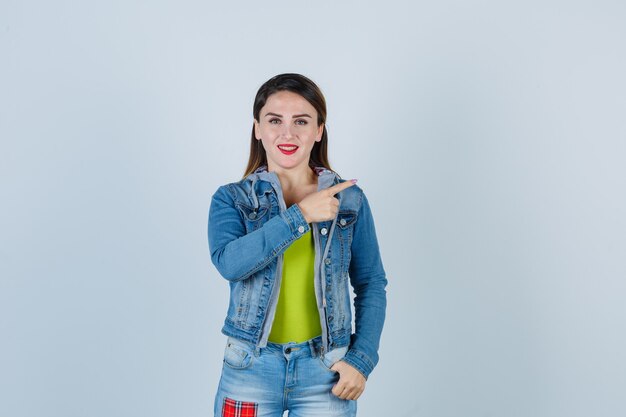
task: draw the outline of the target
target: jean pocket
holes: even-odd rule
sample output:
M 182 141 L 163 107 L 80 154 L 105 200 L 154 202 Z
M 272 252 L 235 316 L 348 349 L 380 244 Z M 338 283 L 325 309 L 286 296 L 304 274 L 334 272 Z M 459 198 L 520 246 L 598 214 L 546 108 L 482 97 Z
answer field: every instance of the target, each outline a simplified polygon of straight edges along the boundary
M 224 353 L 224 363 L 230 367 L 236 369 L 245 369 L 251 366 L 254 359 L 253 348 L 249 343 L 239 340 L 235 338 L 229 337 L 227 341 Z
M 349 348 L 348 345 L 344 347 L 339 347 L 332 350 L 324 355 L 319 357 L 320 363 L 324 369 L 330 372 L 337 372 L 330 369 L 335 363 L 344 358 Z

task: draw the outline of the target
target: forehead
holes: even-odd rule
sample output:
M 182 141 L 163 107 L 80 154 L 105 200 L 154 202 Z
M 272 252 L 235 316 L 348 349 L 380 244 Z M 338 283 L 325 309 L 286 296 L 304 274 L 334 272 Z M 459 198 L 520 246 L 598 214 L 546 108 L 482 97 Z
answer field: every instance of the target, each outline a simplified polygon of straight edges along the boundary
M 268 110 L 285 116 L 292 114 L 307 113 L 313 116 L 316 111 L 315 109 L 308 101 L 298 94 L 290 91 L 279 91 L 269 96 L 262 110 L 262 117 Z

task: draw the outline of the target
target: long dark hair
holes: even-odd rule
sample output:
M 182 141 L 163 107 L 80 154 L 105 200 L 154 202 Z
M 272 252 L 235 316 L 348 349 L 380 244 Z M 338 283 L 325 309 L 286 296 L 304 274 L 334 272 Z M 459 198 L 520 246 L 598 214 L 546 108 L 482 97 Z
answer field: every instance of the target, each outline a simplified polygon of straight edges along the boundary
M 263 84 L 259 89 L 256 95 L 253 107 L 253 117 L 258 123 L 260 120 L 260 112 L 270 95 L 280 91 L 289 91 L 298 94 L 308 101 L 317 110 L 317 127 L 324 123 L 323 133 L 320 141 L 315 143 L 311 151 L 309 162 L 311 168 L 318 166 L 324 167 L 332 171 L 328 160 L 327 149 L 328 137 L 326 125 L 326 118 L 327 114 L 325 98 L 317 85 L 310 79 L 302 75 L 294 73 L 285 73 L 274 76 Z M 263 165 L 267 165 L 267 158 L 265 150 L 261 141 L 255 138 L 254 122 L 253 124 L 251 136 L 249 160 L 245 171 L 244 178 Z

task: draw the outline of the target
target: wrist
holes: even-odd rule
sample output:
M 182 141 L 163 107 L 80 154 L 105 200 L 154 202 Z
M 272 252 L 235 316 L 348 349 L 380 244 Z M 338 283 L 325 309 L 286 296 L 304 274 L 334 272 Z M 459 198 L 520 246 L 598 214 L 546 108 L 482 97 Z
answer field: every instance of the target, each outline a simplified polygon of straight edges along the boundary
M 297 203 L 294 204 L 297 205 L 300 210 L 301 213 L 306 223 L 311 224 L 311 220 L 307 214 L 303 209 L 301 205 Z

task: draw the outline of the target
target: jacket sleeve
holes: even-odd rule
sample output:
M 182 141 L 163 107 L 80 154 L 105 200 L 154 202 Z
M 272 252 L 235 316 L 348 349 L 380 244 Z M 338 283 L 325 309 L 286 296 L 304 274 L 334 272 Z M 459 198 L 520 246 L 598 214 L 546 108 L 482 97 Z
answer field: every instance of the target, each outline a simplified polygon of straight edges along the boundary
M 268 220 L 258 229 L 246 234 L 246 229 L 242 215 L 235 205 L 234 195 L 228 184 L 219 187 L 212 197 L 209 211 L 208 226 L 208 240 L 212 263 L 223 277 L 231 282 L 245 279 L 266 266 L 295 240 L 310 229 L 297 204 L 293 204 L 286 210 Z
M 343 360 L 350 364 L 357 369 L 367 378 L 378 362 L 378 349 L 386 312 L 386 290 L 387 280 L 379 250 L 373 217 L 366 196 L 362 192 L 362 202 L 354 228 L 349 269 L 349 275 L 355 296 L 354 302 L 355 310 L 355 332 L 351 337 L 350 347 Z

